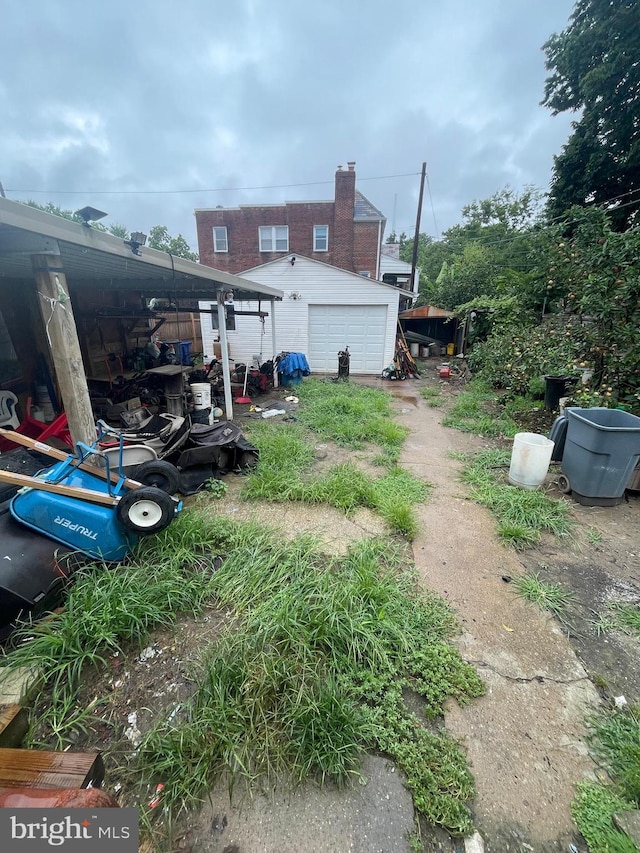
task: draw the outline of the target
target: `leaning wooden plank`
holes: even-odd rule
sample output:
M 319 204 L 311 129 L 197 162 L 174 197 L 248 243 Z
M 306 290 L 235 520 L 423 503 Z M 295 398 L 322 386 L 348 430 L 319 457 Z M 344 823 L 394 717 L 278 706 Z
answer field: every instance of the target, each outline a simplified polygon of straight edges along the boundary
M 100 752 L 84 753 L 63 752 L 2 748 L 0 752 L 0 788 L 28 787 L 53 789 L 72 788 L 100 787 L 104 779 L 104 765 Z
M 18 747 L 21 743 L 28 730 L 28 714 L 26 709 L 17 704 L 0 705 L 0 747 Z
M 10 430 L 0 428 L 0 435 L 16 443 L 39 452 L 52 458 L 62 461 L 67 459 L 69 454 L 63 451 L 32 438 Z M 102 479 L 106 481 L 106 468 L 101 468 L 86 462 L 74 463 L 73 467 L 78 468 Z M 128 489 L 139 488 L 142 484 L 137 481 L 128 478 L 124 478 L 124 484 Z M 120 479 L 117 473 L 111 471 L 110 476 L 111 482 L 118 483 Z
M 120 498 L 102 492 L 61 484 L 48 483 L 37 478 L 5 471 L 0 471 L 0 481 L 16 485 L 54 493 L 94 503 L 102 504 L 108 506 L 115 506 Z

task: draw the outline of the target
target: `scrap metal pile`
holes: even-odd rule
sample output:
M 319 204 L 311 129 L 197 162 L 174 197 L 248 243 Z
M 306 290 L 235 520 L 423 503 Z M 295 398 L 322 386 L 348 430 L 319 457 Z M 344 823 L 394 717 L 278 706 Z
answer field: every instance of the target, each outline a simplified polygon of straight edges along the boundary
M 417 364 L 411 354 L 401 327 L 398 325 L 398 334 L 396 338 L 396 343 L 393 363 L 382 371 L 382 378 L 386 379 L 403 380 L 414 377 L 419 375 Z

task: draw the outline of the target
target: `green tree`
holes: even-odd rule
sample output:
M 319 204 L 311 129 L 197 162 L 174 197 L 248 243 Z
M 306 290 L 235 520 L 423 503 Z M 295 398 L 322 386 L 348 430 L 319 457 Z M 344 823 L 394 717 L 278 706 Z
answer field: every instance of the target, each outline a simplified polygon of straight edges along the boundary
M 149 236 L 148 245 L 152 248 L 170 253 L 172 255 L 194 261 L 198 261 L 198 257 L 197 253 L 192 252 L 185 238 L 180 234 L 173 238 L 169 233 L 166 226 L 158 225 L 151 228 Z
M 72 211 L 68 209 L 64 209 L 50 202 L 43 204 L 38 203 L 32 200 L 28 200 L 25 204 L 36 209 L 82 224 L 82 218 Z M 122 238 L 127 239 L 129 235 L 125 226 L 117 223 L 109 226 L 106 226 L 100 222 L 92 222 L 91 227 L 96 230 L 106 232 Z
M 543 104 L 555 113 L 582 111 L 580 119 L 573 123 L 573 133 L 559 155 L 555 157 L 549 208 L 551 216 L 561 216 L 570 206 L 608 203 L 608 211 L 616 230 L 625 230 L 640 207 L 640 40 L 640 19 L 637 0 L 577 0 L 568 27 L 559 34 L 552 35 L 542 48 L 546 54 L 546 67 L 551 74 L 546 81 Z

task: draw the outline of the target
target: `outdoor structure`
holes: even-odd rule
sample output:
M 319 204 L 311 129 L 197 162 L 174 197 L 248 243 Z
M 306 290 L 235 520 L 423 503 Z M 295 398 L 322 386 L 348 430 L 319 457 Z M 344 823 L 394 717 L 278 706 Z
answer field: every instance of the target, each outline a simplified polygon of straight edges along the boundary
M 461 329 L 452 312 L 433 306 L 426 305 L 400 312 L 399 319 L 402 327 L 409 341 L 427 345 L 429 342 L 434 342 L 441 346 L 445 347 L 449 344 L 455 344 L 458 352 L 463 351 L 461 335 Z
M 200 261 L 213 267 L 236 273 L 268 262 L 291 253 L 295 253 L 372 278 L 380 278 L 380 255 L 386 219 L 356 188 L 355 162 L 349 162 L 346 171 L 339 167 L 335 175 L 335 197 L 333 201 L 293 201 L 269 205 L 243 205 L 237 208 L 199 209 L 195 211 Z
M 351 374 L 379 374 L 394 358 L 399 298 L 410 298 L 412 294 L 393 285 L 367 278 L 303 256 L 292 254 L 244 272 L 243 277 L 263 287 L 283 289 L 283 299 L 275 310 L 275 349 L 266 333 L 265 324 L 261 329 L 240 315 L 235 318 L 235 330 L 227 332 L 231 360 L 251 364 L 255 355 L 262 363 L 282 351 L 305 353 L 312 371 L 337 373 L 338 353 L 349 347 Z M 204 313 L 201 318 L 203 343 L 208 351 L 212 351 L 218 332 Z M 258 302 L 236 303 L 241 310 L 259 310 Z
M 226 304 L 231 300 L 262 300 L 263 314 L 273 319 L 273 302 L 283 297 L 280 288 L 260 285 L 224 272 L 145 247 L 141 233 L 125 240 L 91 227 L 91 221 L 79 224 L 0 197 L 0 344 L 0 388 L 15 391 L 23 404 L 43 368 L 49 376 L 51 386 L 67 416 L 73 440 L 91 443 L 95 438 L 95 424 L 86 377 L 104 378 L 105 361 L 111 355 L 117 360 L 140 340 L 146 343 L 169 314 L 173 320 L 199 313 L 199 300 L 207 300 L 208 311 L 215 310 L 224 343 Z M 226 413 L 229 420 L 233 416 L 228 359 L 223 347 Z
M 400 259 L 400 245 L 396 243 L 387 243 L 382 245 L 381 250 L 379 277 L 383 282 L 395 285 L 410 291 L 414 294 L 413 300 L 405 298 L 401 300 L 400 310 L 402 311 L 411 307 L 419 291 L 420 270 L 416 269 L 412 282 L 412 264 Z

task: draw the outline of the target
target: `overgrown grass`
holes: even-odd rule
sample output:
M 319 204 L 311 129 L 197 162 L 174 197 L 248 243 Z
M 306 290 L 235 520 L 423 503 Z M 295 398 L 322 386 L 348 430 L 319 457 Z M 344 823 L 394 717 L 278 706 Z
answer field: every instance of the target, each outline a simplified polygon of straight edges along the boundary
M 516 423 L 496 402 L 496 394 L 488 385 L 476 379 L 467 385 L 464 391 L 459 394 L 451 411 L 442 421 L 444 425 L 463 431 L 490 437 L 513 437 L 518 430 Z
M 302 423 L 324 438 L 332 440 L 341 445 L 359 449 L 367 442 L 380 445 L 384 448 L 400 448 L 408 432 L 407 428 L 395 422 L 391 410 L 391 397 L 387 392 L 350 382 L 333 382 L 329 380 L 308 379 L 300 386 L 297 393 L 302 405 L 297 414 Z
M 566 503 L 550 498 L 542 492 L 519 489 L 506 483 L 504 474 L 509 464 L 509 452 L 494 449 L 479 452 L 475 456 L 466 458 L 466 464 L 462 474 L 462 480 L 472 486 L 470 497 L 478 503 L 490 509 L 498 521 L 498 535 L 505 542 L 516 548 L 523 548 L 538 541 L 543 530 L 559 536 L 567 534 L 571 528 L 570 510 Z
M 578 785 L 578 794 L 572 806 L 573 817 L 589 846 L 590 853 L 631 853 L 637 849 L 630 839 L 614 826 L 612 818 L 615 813 L 640 807 L 640 710 L 636 706 L 622 710 L 610 711 L 591 720 L 592 746 L 611 777 L 611 784 L 585 783 Z
M 143 540 L 139 559 L 114 568 L 99 564 L 86 567 L 76 573 L 64 609 L 18 631 L 12 637 L 13 649 L 0 661 L 7 670 L 28 666 L 41 673 L 51 700 L 40 712 L 39 725 L 61 746 L 73 731 L 85 731 L 87 719 L 94 709 L 77 709 L 76 702 L 83 671 L 103 669 L 107 657 L 122 651 L 128 643 L 145 642 L 150 631 L 157 627 L 171 625 L 182 615 L 197 616 L 212 598 L 214 587 L 209 555 L 213 554 L 224 530 L 202 529 L 202 543 L 192 550 L 200 530 L 193 514 L 184 512 L 171 526 L 171 547 L 161 559 L 143 557 L 149 540 Z
M 474 787 L 460 748 L 443 732 L 429 732 L 404 706 L 401 689 L 409 685 L 424 697 L 427 716 L 441 715 L 446 698 L 452 696 L 463 702 L 483 691 L 479 678 L 447 641 L 455 625 L 450 611 L 438 597 L 418 593 L 413 575 L 403 567 L 399 550 L 372 539 L 356 545 L 345 558 L 328 560 L 308 537 L 286 543 L 264 534 L 256 541 L 248 542 L 229 553 L 215 576 L 216 595 L 241 618 L 207 654 L 192 705 L 181 722 L 163 722 L 148 734 L 140 748 L 144 773 L 164 781 L 165 805 L 174 815 L 207 793 L 222 774 L 272 782 L 284 776 L 298 783 L 308 777 L 346 781 L 357 769 L 362 749 L 375 748 L 389 754 L 406 773 L 417 808 L 433 821 L 459 834 L 471 826 L 466 804 Z
M 420 394 L 430 407 L 439 407 L 443 402 L 443 398 L 438 388 L 432 387 L 425 387 L 420 390 Z
M 557 617 L 562 618 L 568 605 L 572 600 L 572 594 L 557 584 L 552 584 L 542 581 L 538 573 L 521 575 L 513 579 L 513 585 L 517 592 L 526 600 L 535 604 L 542 609 L 550 612 Z
M 382 477 L 376 478 L 370 476 L 352 462 L 337 465 L 321 476 L 312 476 L 309 471 L 314 455 L 312 443 L 303 427 L 298 424 L 258 424 L 250 430 L 251 439 L 260 450 L 260 463 L 248 479 L 241 493 L 244 498 L 275 502 L 298 501 L 332 506 L 348 514 L 360 507 L 367 507 L 379 513 L 395 531 L 411 539 L 418 532 L 413 504 L 426 501 L 430 485 L 396 466 L 390 468 Z
M 289 541 L 259 526 L 214 517 L 202 504 L 185 511 L 166 531 L 142 541 L 131 563 L 112 569 L 98 566 L 83 573 L 70 591 L 65 610 L 23 632 L 21 643 L 2 660 L 7 669 L 31 664 L 40 670 L 49 709 L 39 722 L 63 748 L 79 725 L 75 699 L 87 666 L 106 673 L 106 658 L 131 643 L 143 646 L 152 628 L 173 623 L 181 613 L 196 615 L 212 600 L 235 615 L 193 675 L 198 687 L 188 704 L 147 733 L 129 767 L 142 792 L 162 780 L 164 814 L 170 822 L 183 810 L 195 809 L 220 777 L 300 782 L 307 778 L 345 781 L 357 771 L 362 750 L 375 749 L 390 755 L 406 775 L 417 809 L 429 819 L 455 833 L 465 833 L 471 825 L 467 802 L 473 795 L 473 781 L 460 748 L 443 730 L 430 730 L 404 706 L 402 691 L 409 687 L 424 697 L 426 717 L 437 718 L 450 696 L 462 703 L 483 692 L 483 683 L 448 640 L 457 628 L 450 609 L 438 596 L 420 592 L 413 572 L 406 565 L 403 550 L 384 541 L 368 540 L 353 547 L 346 557 L 335 560 L 322 553 L 308 536 Z M 148 827 L 150 814 L 143 810 L 141 821 Z

